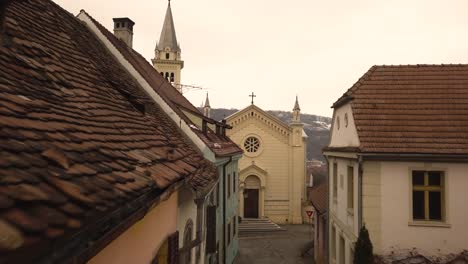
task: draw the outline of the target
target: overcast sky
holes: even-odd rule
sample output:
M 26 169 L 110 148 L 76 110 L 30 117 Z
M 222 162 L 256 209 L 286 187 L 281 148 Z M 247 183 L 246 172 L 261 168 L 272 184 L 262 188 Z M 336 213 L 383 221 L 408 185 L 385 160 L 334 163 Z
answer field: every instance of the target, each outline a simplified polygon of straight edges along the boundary
M 191 90 L 185 94 L 194 105 L 199 106 L 208 91 L 212 108 L 242 108 L 250 104 L 250 93 L 255 91 L 257 105 L 267 110 L 289 110 L 293 109 L 295 94 L 299 95 L 300 106 L 304 113 L 332 116 L 331 104 L 367 71 L 372 65 L 391 64 L 417 64 L 468 63 L 468 1 L 444 0 L 344 0 L 340 1 L 326 0 L 303 0 L 289 1 L 267 0 L 172 0 L 172 8 L 178 40 L 180 44 L 185 67 L 182 72 L 182 83 L 204 87 L 208 90 Z M 75 15 L 83 8 L 111 31 L 113 27 L 112 17 L 128 17 L 136 22 L 134 29 L 134 49 L 141 53 L 148 61 L 154 57 L 154 49 L 160 34 L 168 2 L 164 0 L 54 0 L 60 5 Z

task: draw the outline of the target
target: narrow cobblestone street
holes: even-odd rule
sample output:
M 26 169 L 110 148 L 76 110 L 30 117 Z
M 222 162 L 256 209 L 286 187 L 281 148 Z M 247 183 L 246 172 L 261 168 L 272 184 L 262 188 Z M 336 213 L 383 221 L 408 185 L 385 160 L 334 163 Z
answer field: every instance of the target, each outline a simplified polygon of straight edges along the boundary
M 314 263 L 312 253 L 311 251 L 303 257 L 300 256 L 302 250 L 307 243 L 311 241 L 311 231 L 309 225 L 285 225 L 280 227 L 287 229 L 285 230 L 287 231 L 255 236 L 243 237 L 239 237 L 239 254 L 235 264 L 306 264 L 304 263 L 310 264 Z

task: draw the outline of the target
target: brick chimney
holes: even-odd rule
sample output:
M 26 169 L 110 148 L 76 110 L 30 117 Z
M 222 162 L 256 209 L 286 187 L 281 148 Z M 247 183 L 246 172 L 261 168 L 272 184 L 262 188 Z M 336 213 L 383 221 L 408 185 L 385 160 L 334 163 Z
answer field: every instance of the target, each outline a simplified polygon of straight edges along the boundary
M 125 43 L 126 43 L 128 47 L 132 48 L 133 36 L 133 27 L 135 23 L 130 19 L 128 18 L 113 18 L 114 24 L 114 35 Z

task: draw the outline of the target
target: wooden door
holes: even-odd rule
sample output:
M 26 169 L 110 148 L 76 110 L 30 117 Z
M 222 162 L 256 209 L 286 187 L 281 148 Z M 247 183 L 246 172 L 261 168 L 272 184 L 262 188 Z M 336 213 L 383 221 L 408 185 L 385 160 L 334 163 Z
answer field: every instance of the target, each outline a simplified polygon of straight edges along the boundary
M 259 214 L 259 189 L 244 189 L 244 218 L 258 218 Z

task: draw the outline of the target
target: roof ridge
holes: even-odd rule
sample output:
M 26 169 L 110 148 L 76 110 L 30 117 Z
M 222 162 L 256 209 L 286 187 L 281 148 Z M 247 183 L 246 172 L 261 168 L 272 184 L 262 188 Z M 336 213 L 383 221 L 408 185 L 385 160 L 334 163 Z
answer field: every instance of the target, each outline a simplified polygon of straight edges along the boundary
M 396 64 L 384 65 L 386 64 L 378 65 L 374 65 L 375 67 L 384 68 L 395 68 L 414 67 L 435 67 L 433 66 L 440 67 L 449 67 L 458 66 L 463 67 L 468 66 L 468 63 L 443 63 L 439 64 Z

